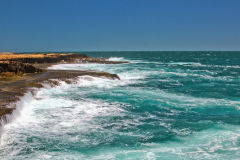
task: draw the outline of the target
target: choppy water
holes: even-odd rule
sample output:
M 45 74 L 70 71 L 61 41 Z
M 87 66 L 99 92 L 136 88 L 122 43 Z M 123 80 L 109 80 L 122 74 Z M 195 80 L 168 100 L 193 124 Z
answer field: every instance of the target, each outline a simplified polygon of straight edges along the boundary
M 48 87 L 39 90 L 35 96 L 27 95 L 23 98 L 21 114 L 15 121 L 5 126 L 0 147 L 0 159 L 120 159 L 161 159 L 165 160 L 212 159 L 224 160 L 228 159 L 237 160 L 240 156 L 240 52 L 102 52 L 94 53 L 86 53 L 91 56 L 102 57 L 112 57 L 111 60 L 127 60 L 132 63 L 115 65 L 95 64 L 64 64 L 51 67 L 53 69 L 96 70 L 119 74 L 121 80 L 111 80 L 103 78 L 97 78 L 86 76 L 80 77 L 77 84 L 67 84 L 62 81 L 60 86 L 52 88 Z

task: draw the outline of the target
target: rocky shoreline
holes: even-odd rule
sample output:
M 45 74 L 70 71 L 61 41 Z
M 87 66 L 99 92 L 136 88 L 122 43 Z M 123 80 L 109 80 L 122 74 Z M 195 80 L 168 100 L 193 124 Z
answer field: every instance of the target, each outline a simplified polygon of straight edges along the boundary
M 43 87 L 43 83 L 48 84 L 53 87 L 54 86 L 59 85 L 59 81 L 64 81 L 67 83 L 73 83 L 76 78 L 80 76 L 85 76 L 85 75 L 97 77 L 105 77 L 111 79 L 120 79 L 118 75 L 105 72 L 90 71 L 54 70 L 48 70 L 47 68 L 53 64 L 70 63 L 93 63 L 110 64 L 114 64 L 129 63 L 124 61 L 110 61 L 107 59 L 99 58 L 95 58 L 84 55 L 69 53 L 45 53 L 23 54 L 14 54 L 7 52 L 3 53 L 0 53 L 0 128 L 2 124 L 9 123 L 7 117 L 13 113 L 16 108 L 16 104 L 27 92 L 31 92 L 37 88 Z

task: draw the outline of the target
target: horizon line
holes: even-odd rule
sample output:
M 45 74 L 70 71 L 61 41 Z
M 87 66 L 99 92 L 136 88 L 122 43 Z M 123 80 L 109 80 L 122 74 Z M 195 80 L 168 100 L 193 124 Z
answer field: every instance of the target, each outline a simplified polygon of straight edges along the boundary
M 68 50 L 62 51 L 51 50 L 47 51 L 0 51 L 0 53 L 6 52 L 17 53 L 31 53 L 35 52 L 40 53 L 51 52 L 60 53 L 64 53 L 69 52 L 67 53 L 76 52 L 240 52 L 240 50 L 89 50 L 75 51 L 77 50 L 73 51 L 74 50 L 70 51 L 71 50 L 67 51 Z

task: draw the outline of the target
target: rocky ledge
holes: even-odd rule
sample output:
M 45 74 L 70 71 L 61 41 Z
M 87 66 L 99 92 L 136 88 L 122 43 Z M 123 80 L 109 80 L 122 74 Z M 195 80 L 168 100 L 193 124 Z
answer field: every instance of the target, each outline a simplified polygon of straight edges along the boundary
M 43 72 L 43 69 L 41 69 L 37 68 L 32 65 L 24 63 L 13 61 L 0 61 L 0 73 L 2 73 L 11 72 L 16 74 L 27 73 L 38 73 Z
M 14 104 L 27 92 L 34 90 L 34 88 L 39 88 L 43 87 L 43 83 L 48 84 L 53 87 L 57 85 L 59 85 L 59 81 L 63 81 L 67 83 L 72 83 L 76 82 L 76 78 L 80 76 L 87 76 L 85 75 L 96 77 L 103 77 L 111 79 L 121 79 L 115 74 L 111 74 L 106 72 L 84 71 L 60 70 L 50 70 L 48 71 L 43 73 L 27 75 L 23 77 L 20 79 L 2 82 L 0 84 L 0 116 L 3 120 L 3 116 L 7 114 L 11 114 L 14 109 L 15 111 L 15 106 Z
M 58 85 L 60 81 L 64 81 L 67 83 L 73 83 L 76 78 L 80 76 L 85 76 L 85 75 L 97 77 L 103 77 L 111 79 L 120 79 L 118 75 L 104 72 L 88 71 L 74 71 L 70 70 L 66 71 L 60 70 L 47 70 L 47 68 L 53 64 L 64 63 L 91 63 L 112 64 L 129 63 L 121 61 L 123 62 L 110 61 L 107 59 L 99 58 L 95 58 L 84 55 L 69 53 L 47 53 L 25 54 L 15 54 L 4 52 L 6 53 L 0 53 L 0 130 L 2 124 L 7 122 L 7 115 L 11 115 L 16 108 L 16 103 L 25 93 L 30 92 L 37 88 L 43 87 L 43 83 L 47 83 L 52 86 Z
M 31 54 L 0 54 L 0 61 L 14 61 L 24 63 L 36 64 L 49 63 L 49 64 L 54 63 L 75 63 L 73 62 L 80 63 L 78 62 L 85 63 L 95 63 L 110 64 L 114 64 L 129 63 L 125 61 L 109 61 L 108 59 L 104 58 L 98 58 L 90 57 L 86 55 L 82 54 L 66 53 L 33 53 Z

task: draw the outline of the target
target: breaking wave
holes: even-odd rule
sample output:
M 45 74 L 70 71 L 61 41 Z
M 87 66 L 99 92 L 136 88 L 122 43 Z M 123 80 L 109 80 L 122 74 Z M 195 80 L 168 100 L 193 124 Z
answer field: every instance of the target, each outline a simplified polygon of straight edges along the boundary
M 107 60 L 112 61 L 125 61 L 127 60 L 122 57 L 111 57 Z
M 235 62 L 236 56 L 228 58 L 228 63 L 210 61 L 212 54 L 208 54 L 209 58 L 207 62 L 199 54 L 188 56 L 196 58 L 186 60 L 180 57 L 173 60 L 174 56 L 161 54 L 149 55 L 141 54 L 144 58 L 124 56 L 120 54 L 109 59 L 121 61 L 130 59 L 131 63 L 114 65 L 110 64 L 66 64 L 54 65 L 49 69 L 66 70 L 92 70 L 103 71 L 118 74 L 121 80 L 112 80 L 100 77 L 80 76 L 71 84 L 60 81 L 60 85 L 52 88 L 46 84 L 44 88 L 37 90 L 35 94 L 28 94 L 16 105 L 21 106 L 12 123 L 5 124 L 0 147 L 0 159 L 210 159 L 217 159 L 222 160 L 229 159 L 238 160 L 240 153 L 239 141 L 240 137 L 240 121 L 239 76 L 240 72 Z

